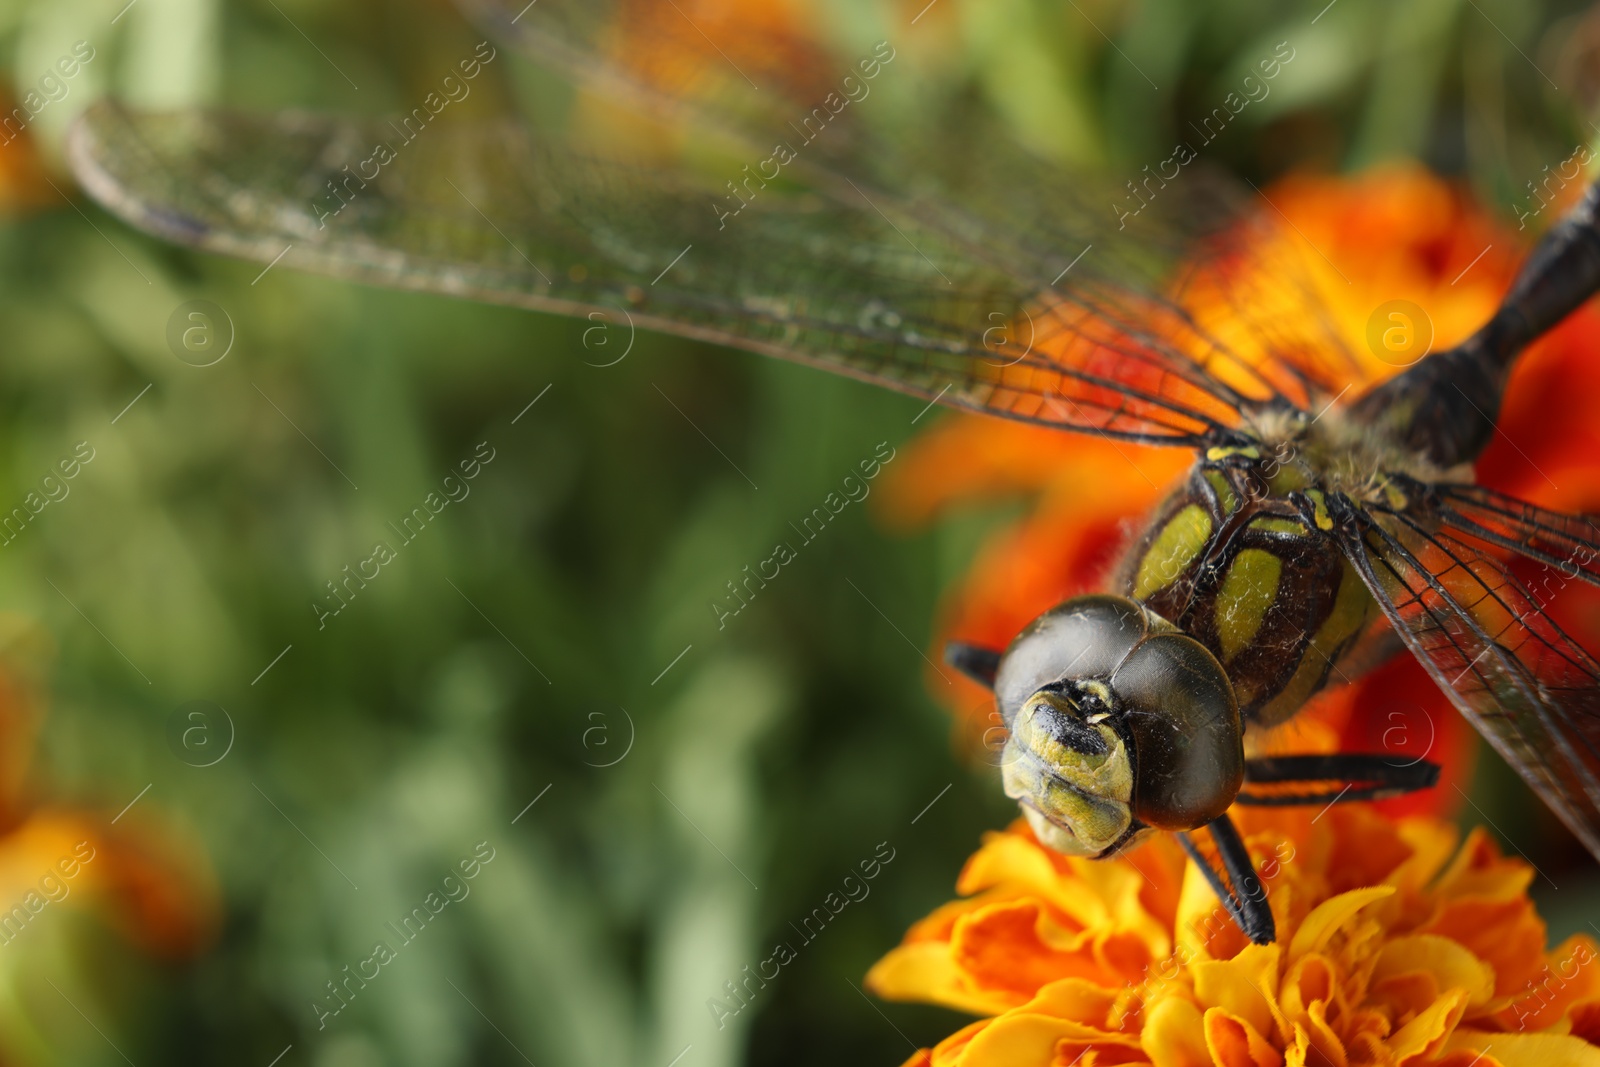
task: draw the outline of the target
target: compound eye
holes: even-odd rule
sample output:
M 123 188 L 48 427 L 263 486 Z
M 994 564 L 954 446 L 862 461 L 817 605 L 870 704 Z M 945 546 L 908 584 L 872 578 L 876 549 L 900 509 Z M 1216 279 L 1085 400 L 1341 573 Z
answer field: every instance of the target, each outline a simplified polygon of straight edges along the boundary
M 1124 720 L 1134 748 L 1138 777 L 1134 811 L 1145 824 L 1167 830 L 1192 830 L 1225 812 L 1242 786 L 1244 766 L 1241 722 L 1232 686 L 1222 667 L 1207 649 L 1185 634 L 1167 633 L 1145 639 L 1123 662 L 1110 681 L 1124 712 Z
M 1085 595 L 1068 600 L 1039 616 L 1013 640 L 1002 658 L 994 683 L 998 707 L 1008 724 L 1032 695 L 1065 679 L 1107 678 L 1149 632 L 1157 620 L 1129 599 L 1105 595 Z

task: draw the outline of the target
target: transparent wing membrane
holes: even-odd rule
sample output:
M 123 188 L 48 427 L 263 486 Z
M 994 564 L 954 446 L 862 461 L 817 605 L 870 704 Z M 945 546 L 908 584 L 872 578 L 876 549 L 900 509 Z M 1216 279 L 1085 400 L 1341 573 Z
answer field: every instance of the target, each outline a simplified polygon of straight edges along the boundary
M 574 315 L 595 307 L 627 313 L 636 324 L 821 366 L 959 407 L 1117 437 L 1198 446 L 1239 422 L 1241 395 L 1205 370 L 1219 350 L 1197 357 L 1150 327 L 1153 315 L 1183 325 L 1168 304 L 1099 285 L 1057 292 L 974 256 L 969 245 L 892 201 L 858 191 L 851 202 L 776 191 L 732 221 L 717 215 L 707 190 L 680 173 L 564 151 L 519 123 L 455 124 L 399 144 L 391 123 L 288 115 L 262 117 L 213 113 L 136 114 L 101 103 L 78 126 L 72 147 L 78 172 L 91 192 L 130 222 L 166 238 L 208 250 L 391 286 L 429 290 Z M 351 170 L 347 160 L 371 157 L 371 145 L 391 145 L 392 160 Z
M 1557 569 L 1564 578 L 1600 586 L 1600 530 L 1592 517 L 1553 512 L 1480 486 L 1452 486 L 1437 486 L 1441 518 L 1446 524 L 1486 542 Z
M 1402 638 L 1454 704 L 1551 807 L 1589 850 L 1600 857 L 1600 665 L 1557 626 L 1505 564 L 1435 523 L 1402 511 L 1370 512 L 1341 497 L 1340 535 L 1346 552 Z
M 821 366 L 955 407 L 1132 440 L 1199 447 L 1235 437 L 1249 408 L 1310 406 L 1338 376 L 1316 367 L 1317 352 L 1275 348 L 1268 332 L 1240 351 L 1174 300 L 1174 265 L 1224 261 L 1227 249 L 1208 247 L 1238 216 L 1244 201 L 1198 166 L 1171 189 L 1146 182 L 1147 203 L 1131 220 L 1112 205 L 1130 192 L 1038 159 L 995 130 L 973 103 L 956 95 L 922 110 L 927 120 L 876 127 L 866 120 L 871 91 L 923 86 L 908 45 L 881 41 L 844 60 L 805 32 L 820 21 L 794 0 L 730 18 L 718 3 L 513 3 L 461 0 L 460 7 L 496 41 L 680 133 L 693 127 L 749 156 L 744 165 L 625 162 L 519 119 L 479 124 L 448 119 L 417 133 L 402 121 L 212 114 L 141 115 L 104 103 L 88 112 L 72 139 L 74 164 L 90 192 L 135 225 L 194 247 L 366 281 L 575 315 L 597 308 L 626 312 L 634 324 Z M 1234 284 L 1221 269 L 1204 272 L 1211 300 Z

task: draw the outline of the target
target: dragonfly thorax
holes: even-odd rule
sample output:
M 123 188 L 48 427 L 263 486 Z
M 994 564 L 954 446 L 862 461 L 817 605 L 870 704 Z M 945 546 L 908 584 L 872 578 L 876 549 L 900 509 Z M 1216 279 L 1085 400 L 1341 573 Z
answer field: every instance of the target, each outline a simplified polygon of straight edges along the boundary
M 1132 545 L 1121 567 L 1121 590 L 1202 644 L 1227 671 L 1245 721 L 1271 726 L 1291 717 L 1325 682 L 1367 627 L 1376 606 L 1359 578 L 1321 524 L 1329 519 L 1321 510 L 1307 517 L 1290 492 L 1321 506 L 1326 494 L 1314 479 L 1304 482 L 1302 467 L 1285 474 L 1253 447 L 1246 449 L 1213 449 L 1160 508 L 1144 534 Z
M 1313 487 L 1343 494 L 1358 502 L 1402 506 L 1395 499 L 1397 476 L 1424 483 L 1466 482 L 1473 480 L 1470 463 L 1447 470 L 1438 467 L 1425 455 L 1402 444 L 1385 425 L 1373 425 L 1346 407 L 1334 403 L 1314 417 L 1299 409 L 1272 409 L 1251 414 L 1244 429 L 1254 439 L 1249 445 L 1211 450 L 1206 458 L 1228 457 L 1250 469 L 1269 495 L 1281 497 Z

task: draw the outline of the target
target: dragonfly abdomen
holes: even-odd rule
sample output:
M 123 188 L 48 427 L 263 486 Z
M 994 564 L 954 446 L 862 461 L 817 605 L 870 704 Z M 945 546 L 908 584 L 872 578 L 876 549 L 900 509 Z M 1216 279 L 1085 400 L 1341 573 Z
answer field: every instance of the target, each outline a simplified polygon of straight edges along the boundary
M 1600 290 L 1600 185 L 1599 181 L 1589 189 L 1581 202 L 1541 238 L 1491 320 L 1458 346 L 1428 357 L 1409 369 L 1375 387 L 1353 405 L 1354 414 L 1407 449 L 1419 453 L 1444 471 L 1475 460 L 1492 438 L 1510 368 L 1524 349 Z
M 1337 672 L 1339 658 L 1349 650 L 1372 616 L 1375 603 L 1334 542 L 1308 528 L 1287 499 L 1252 491 L 1252 479 L 1238 467 L 1202 462 L 1163 508 L 1124 562 L 1122 590 L 1202 643 L 1224 667 L 1233 685 L 1242 716 L 1248 721 L 1270 726 L 1288 719 Z

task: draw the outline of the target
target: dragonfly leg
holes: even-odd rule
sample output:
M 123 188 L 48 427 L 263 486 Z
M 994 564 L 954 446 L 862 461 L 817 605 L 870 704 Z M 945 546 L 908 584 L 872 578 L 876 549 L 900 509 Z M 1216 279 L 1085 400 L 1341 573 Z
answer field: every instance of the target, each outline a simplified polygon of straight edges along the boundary
M 1207 824 L 1224 870 L 1218 871 L 1203 857 L 1187 832 L 1177 834 L 1180 844 L 1199 868 L 1225 908 L 1243 933 L 1255 944 L 1271 944 L 1275 939 L 1275 921 L 1266 900 L 1266 893 L 1256 875 L 1250 856 L 1232 820 L 1225 814 Z
M 1392 755 L 1364 754 L 1318 754 L 1245 760 L 1246 790 L 1238 795 L 1235 802 L 1244 805 L 1267 806 L 1290 806 L 1384 799 L 1431 787 L 1437 783 L 1440 766 L 1429 761 L 1396 762 Z M 1249 784 L 1291 784 L 1318 785 L 1344 782 L 1339 789 L 1284 793 L 1249 793 Z
M 947 664 L 978 683 L 992 689 L 1002 653 L 992 649 L 959 641 L 950 641 L 945 645 L 944 659 Z

